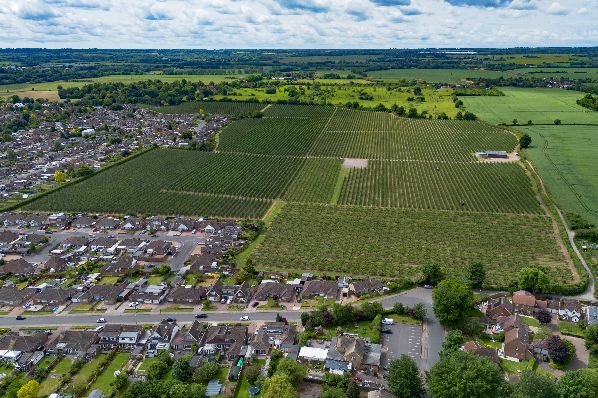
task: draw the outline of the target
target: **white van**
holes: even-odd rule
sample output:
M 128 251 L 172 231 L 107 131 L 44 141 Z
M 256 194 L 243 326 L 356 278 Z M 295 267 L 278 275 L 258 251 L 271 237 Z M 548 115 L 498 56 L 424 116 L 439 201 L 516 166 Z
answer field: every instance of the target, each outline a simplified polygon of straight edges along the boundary
M 394 324 L 394 320 L 391 318 L 385 318 L 382 320 L 382 324 L 385 325 L 392 325 Z

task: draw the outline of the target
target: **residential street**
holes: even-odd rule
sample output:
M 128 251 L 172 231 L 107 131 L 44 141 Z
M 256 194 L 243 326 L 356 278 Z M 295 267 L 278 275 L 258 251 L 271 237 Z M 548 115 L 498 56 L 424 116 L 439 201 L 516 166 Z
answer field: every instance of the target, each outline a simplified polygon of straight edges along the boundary
M 432 310 L 432 290 L 416 288 L 396 295 L 385 297 L 379 300 L 385 308 L 391 308 L 396 302 L 400 302 L 407 306 L 412 306 L 421 302 L 427 307 L 427 316 L 420 340 L 419 333 L 413 333 L 407 328 L 398 330 L 391 335 L 384 335 L 393 354 L 391 359 L 401 353 L 409 354 L 415 357 L 421 356 L 421 365 L 423 370 L 429 370 L 439 359 L 439 353 L 444 336 L 444 330 L 435 317 Z M 149 323 L 156 324 L 166 317 L 176 318 L 178 322 L 193 322 L 195 313 L 183 312 L 174 313 L 135 313 L 83 315 L 32 315 L 21 321 L 17 321 L 14 317 L 0 317 L 0 327 L 66 326 L 95 324 L 98 317 L 104 317 L 108 323 L 143 324 Z M 274 321 L 277 313 L 288 320 L 296 322 L 300 320 L 301 311 L 282 311 L 278 312 L 262 311 L 255 311 L 250 314 L 250 322 L 261 321 Z M 222 311 L 224 312 L 207 312 L 208 318 L 204 320 L 210 322 L 240 322 L 239 318 L 249 313 L 245 312 Z M 416 350 L 421 346 L 421 353 L 414 352 L 414 346 Z

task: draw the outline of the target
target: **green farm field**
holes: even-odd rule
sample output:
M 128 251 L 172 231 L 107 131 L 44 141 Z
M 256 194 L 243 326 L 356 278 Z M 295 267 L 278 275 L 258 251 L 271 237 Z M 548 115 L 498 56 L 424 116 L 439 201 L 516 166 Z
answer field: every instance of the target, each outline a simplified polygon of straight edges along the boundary
M 463 277 L 467 265 L 474 260 L 486 264 L 488 286 L 505 287 L 517 277 L 518 270 L 525 265 L 536 264 L 542 266 L 556 284 L 571 284 L 572 275 L 555 243 L 548 217 L 543 215 L 490 214 L 486 213 L 390 209 L 384 209 L 337 206 L 286 204 L 267 232 L 264 242 L 254 251 L 253 258 L 260 267 L 268 269 L 288 269 L 357 274 L 371 276 L 394 277 L 417 280 L 422 266 L 428 263 L 439 263 L 448 275 Z
M 598 125 L 598 113 L 577 105 L 576 100 L 583 97 L 582 93 L 569 90 L 542 88 L 501 88 L 504 96 L 461 97 L 466 109 L 475 114 L 481 119 L 494 124 L 504 123 L 511 124 L 515 118 L 521 124 L 527 124 L 529 119 L 535 124 L 553 124 L 555 119 L 560 119 L 563 124 L 593 124 Z
M 447 69 L 389 69 L 369 72 L 369 76 L 376 79 L 389 80 L 423 80 L 432 83 L 444 83 L 455 84 L 464 82 L 469 78 L 496 78 L 505 76 L 505 72 L 487 70 Z
M 577 214 L 598 225 L 598 126 L 564 126 L 531 126 L 520 129 L 532 136 L 532 147 L 527 150 L 536 169 L 542 177 L 550 194 L 566 212 Z
M 206 101 L 193 101 L 191 102 L 185 102 L 177 105 L 156 107 L 149 106 L 150 109 L 167 114 L 177 114 L 198 113 L 202 111 L 209 114 L 217 114 L 232 115 L 236 116 L 241 115 L 249 115 L 264 108 L 264 104 L 245 102 L 228 102 Z

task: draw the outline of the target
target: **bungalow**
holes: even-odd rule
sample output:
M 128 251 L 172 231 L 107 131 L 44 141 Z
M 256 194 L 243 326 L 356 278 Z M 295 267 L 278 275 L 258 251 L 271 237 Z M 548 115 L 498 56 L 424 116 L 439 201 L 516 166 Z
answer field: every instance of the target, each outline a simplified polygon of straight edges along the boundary
M 247 337 L 247 326 L 238 326 L 220 325 L 218 326 L 209 326 L 207 332 L 204 347 L 204 353 L 210 354 L 214 354 L 217 352 L 224 354 L 229 361 L 234 361 L 240 357 L 246 345 Z
M 71 236 L 63 241 L 61 245 L 65 249 L 77 249 L 79 248 L 87 245 L 89 241 L 89 239 L 85 237 L 81 236 Z
M 9 261 L 8 260 L 5 264 L 0 266 L 0 274 L 10 274 L 20 276 L 28 275 L 32 275 L 35 271 L 35 266 L 22 258 L 13 260 Z
M 139 231 L 144 229 L 146 225 L 146 222 L 142 219 L 134 217 L 130 217 L 120 224 L 120 229 L 130 231 Z
M 533 316 L 536 305 L 536 299 L 534 295 L 524 290 L 521 290 L 513 293 L 512 301 L 516 312 L 524 315 Z
M 129 239 L 125 239 L 118 243 L 117 248 L 117 249 L 121 251 L 125 251 L 129 253 L 134 253 L 142 249 L 142 248 L 146 243 L 146 242 L 140 239 L 136 238 L 127 238 Z
M 324 298 L 326 300 L 337 300 L 338 296 L 338 285 L 335 281 L 313 280 L 309 280 L 305 282 L 305 284 L 302 293 L 302 299 L 310 299 L 318 297 Z
M 251 289 L 250 285 L 246 282 L 244 282 L 240 285 L 224 285 L 220 279 L 207 291 L 207 298 L 211 301 L 215 302 L 225 300 L 230 300 L 236 303 L 246 303 L 249 301 L 251 294 Z
M 53 341 L 48 349 L 48 353 L 55 355 L 63 354 L 68 355 L 74 355 L 80 358 L 86 359 L 90 359 L 96 356 L 99 350 L 99 336 L 95 331 L 75 330 L 66 330 L 57 338 Z
M 164 231 L 168 229 L 168 222 L 164 217 L 158 216 L 153 216 L 146 219 L 148 229 L 158 231 Z
M 2 231 L 0 231 L 0 245 L 8 245 L 12 244 L 18 240 L 19 240 L 20 236 L 18 233 L 12 231 L 6 230 Z
M 172 348 L 177 351 L 182 350 L 188 351 L 192 349 L 193 345 L 199 347 L 203 346 L 205 339 L 207 335 L 207 331 L 208 325 L 195 320 L 190 327 L 181 329 L 177 335 L 172 342 Z
M 118 300 L 121 294 L 125 290 L 125 286 L 98 285 L 94 285 L 76 299 L 80 302 L 87 303 L 94 303 L 102 301 L 106 303 L 111 305 L 115 304 Z
M 169 255 L 173 255 L 176 251 L 176 247 L 169 241 L 158 240 L 154 240 L 149 243 L 145 248 L 146 253 L 151 256 L 161 256 L 165 257 Z
M 0 290 L 0 305 L 5 306 L 18 306 L 32 298 L 36 291 L 35 289 L 30 289 L 28 288 L 20 290 L 15 287 L 2 287 Z
M 169 225 L 169 229 L 172 231 L 185 232 L 192 231 L 195 227 L 194 228 L 195 222 L 191 219 L 182 218 L 179 218 L 172 220 Z
M 291 285 L 281 283 L 277 282 L 267 282 L 258 285 L 252 299 L 256 301 L 266 301 L 270 299 L 278 300 L 282 302 L 293 302 L 295 299 L 295 288 Z
M 572 322 L 577 323 L 579 322 L 582 316 L 582 307 L 580 302 L 576 300 L 572 299 L 561 298 L 560 303 L 559 315 L 559 319 Z
M 295 327 L 281 322 L 266 322 L 262 327 L 257 330 L 252 342 L 251 345 L 255 354 L 259 357 L 266 357 L 270 351 L 271 348 L 275 348 L 286 353 L 295 344 L 297 337 L 297 332 Z
M 195 305 L 200 304 L 202 300 L 206 299 L 206 290 L 202 287 L 187 287 L 181 286 L 172 289 L 169 295 L 167 296 L 166 301 L 170 303 Z
M 34 366 L 38 364 L 42 360 L 45 355 L 44 351 L 34 351 L 36 352 L 23 353 L 18 359 L 15 366 L 18 370 L 23 372 L 28 371 Z
M 48 335 L 44 332 L 39 331 L 34 333 L 22 335 L 15 332 L 10 332 L 5 334 L 0 337 L 0 350 L 11 350 L 21 352 L 28 352 L 43 351 L 48 340 Z
M 77 289 L 47 288 L 34 296 L 33 301 L 35 304 L 56 305 L 61 305 L 66 303 L 77 293 Z
M 100 269 L 100 273 L 105 276 L 123 276 L 136 269 L 137 267 L 137 260 L 132 257 L 128 255 L 124 255 L 119 257 L 116 261 L 113 261 L 107 264 Z
M 146 286 L 139 287 L 136 292 L 132 293 L 130 297 L 130 301 L 137 301 L 149 304 L 159 304 L 163 302 L 167 295 L 169 290 L 168 286 L 162 285 L 144 285 Z
M 63 271 L 66 270 L 68 264 L 66 260 L 62 257 L 58 256 L 50 256 L 46 262 L 45 261 L 44 268 L 48 270 L 49 270 L 50 273 L 58 273 Z
M 385 287 L 382 281 L 374 280 L 364 280 L 362 281 L 356 281 L 349 284 L 349 293 L 359 297 L 363 295 L 372 293 L 381 294 Z
M 212 272 L 213 269 L 217 267 L 218 258 L 212 254 L 204 253 L 200 254 L 202 255 L 194 255 L 190 257 L 189 268 L 189 272 L 195 273 L 202 272 Z
M 96 220 L 90 217 L 86 216 L 81 216 L 76 218 L 76 219 L 72 221 L 71 225 L 76 228 L 89 228 L 95 224 Z
M 118 242 L 118 240 L 111 238 L 100 237 L 91 241 L 89 245 L 91 251 L 96 252 L 107 253 L 109 249 L 110 249 L 116 246 Z
M 109 218 L 105 218 L 98 220 L 95 224 L 95 228 L 99 229 L 100 230 L 112 230 L 117 228 L 120 224 L 120 220 L 113 218 L 107 217 Z

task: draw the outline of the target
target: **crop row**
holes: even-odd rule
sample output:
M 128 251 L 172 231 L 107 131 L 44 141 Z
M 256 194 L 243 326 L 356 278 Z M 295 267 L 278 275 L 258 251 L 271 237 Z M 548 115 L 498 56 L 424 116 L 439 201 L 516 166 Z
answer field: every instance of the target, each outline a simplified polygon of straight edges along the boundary
M 164 106 L 155 108 L 158 112 L 165 113 L 183 114 L 186 113 L 197 113 L 201 110 L 206 113 L 213 114 L 236 115 L 249 115 L 261 109 L 266 105 L 252 102 L 228 102 L 206 101 L 192 101 L 170 106 Z
M 328 117 L 334 113 L 335 107 L 330 106 L 308 105 L 296 105 L 272 104 L 265 109 L 264 114 L 265 117 L 302 118 L 313 118 Z
M 332 197 L 341 166 L 341 159 L 325 159 L 307 158 L 302 168 L 286 192 L 283 198 L 288 201 L 303 202 L 328 203 Z
M 254 252 L 253 258 L 259 266 L 268 268 L 350 273 L 354 275 L 382 276 L 416 280 L 421 276 L 421 266 L 430 263 L 439 263 L 448 275 L 462 277 L 471 261 L 479 261 L 486 265 L 488 284 L 504 287 L 516 279 L 518 270 L 522 267 L 534 264 L 544 267 L 553 283 L 570 284 L 573 278 L 553 237 L 549 218 L 541 215 L 486 214 L 480 213 L 399 209 L 385 209 L 297 204 L 286 204 L 267 232 L 264 242 Z
M 294 156 L 305 156 L 323 128 L 326 121 L 326 118 L 307 118 L 303 119 L 283 118 L 266 118 L 262 119 L 244 119 L 230 125 L 220 133 L 218 151 Z
M 346 178 L 342 188 L 339 203 L 364 206 L 475 211 L 492 212 L 530 213 L 540 213 L 541 209 L 532 189 L 531 184 L 523 169 L 516 164 L 470 163 L 443 163 L 415 162 L 370 161 L 367 168 L 352 170 Z

